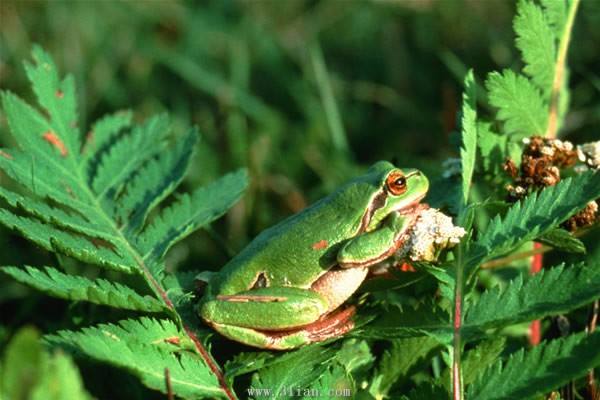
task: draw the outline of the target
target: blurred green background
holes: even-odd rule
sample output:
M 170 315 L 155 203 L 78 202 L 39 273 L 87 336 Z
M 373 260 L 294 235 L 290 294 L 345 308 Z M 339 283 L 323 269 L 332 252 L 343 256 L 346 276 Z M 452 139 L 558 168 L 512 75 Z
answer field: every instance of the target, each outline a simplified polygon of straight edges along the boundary
M 422 168 L 433 180 L 443 172 L 442 161 L 458 154 L 453 132 L 461 99 L 462 80 L 468 68 L 473 68 L 481 86 L 488 71 L 521 67 L 512 29 L 515 3 L 507 0 L 321 1 L 279 0 L 267 1 L 13 1 L 0 1 L 0 82 L 3 90 L 10 90 L 32 102 L 33 97 L 22 66 L 34 43 L 40 43 L 54 58 L 61 71 L 74 74 L 79 98 L 80 126 L 87 130 L 92 122 L 107 113 L 132 108 L 138 121 L 164 110 L 172 116 L 175 134 L 182 132 L 189 123 L 199 126 L 203 139 L 183 188 L 188 190 L 239 167 L 248 167 L 252 183 L 243 201 L 208 231 L 197 233 L 170 252 L 168 269 L 216 269 L 258 232 L 332 190 L 338 184 L 378 159 L 395 160 L 398 165 Z M 561 135 L 580 143 L 597 138 L 600 121 L 600 1 L 584 0 L 577 19 L 570 52 L 571 110 Z M 61 327 L 93 324 L 95 306 L 52 300 L 0 276 L 0 345 L 20 326 L 31 322 L 46 332 Z M 42 251 L 5 229 L 0 227 L 0 265 L 61 265 L 67 269 L 80 268 L 93 277 L 98 271 Z M 13 146 L 4 116 L 0 113 L 0 146 Z M 482 115 L 492 116 L 484 97 L 479 104 Z M 11 185 L 0 172 L 0 185 Z M 101 310 L 99 319 L 106 321 L 106 309 Z

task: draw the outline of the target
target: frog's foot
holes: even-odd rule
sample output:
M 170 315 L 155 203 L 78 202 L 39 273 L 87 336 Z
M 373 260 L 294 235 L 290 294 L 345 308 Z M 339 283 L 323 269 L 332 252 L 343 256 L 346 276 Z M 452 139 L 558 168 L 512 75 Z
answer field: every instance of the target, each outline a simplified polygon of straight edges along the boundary
M 341 336 L 351 330 L 355 326 L 352 317 L 355 312 L 355 307 L 352 306 L 345 309 L 325 315 L 318 320 L 299 329 L 280 331 L 264 331 L 236 326 L 214 323 L 210 323 L 214 329 L 223 335 L 231 339 L 247 345 L 274 350 L 286 350 L 293 349 L 306 344 L 323 341 L 332 338 Z

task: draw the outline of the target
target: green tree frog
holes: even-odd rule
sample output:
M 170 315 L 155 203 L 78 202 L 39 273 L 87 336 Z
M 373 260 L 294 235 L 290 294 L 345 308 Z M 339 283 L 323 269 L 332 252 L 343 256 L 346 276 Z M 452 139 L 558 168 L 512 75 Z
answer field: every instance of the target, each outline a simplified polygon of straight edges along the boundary
M 419 212 L 428 206 L 419 203 L 426 195 L 429 185 L 428 179 L 418 170 L 397 168 L 389 162 L 381 161 L 373 165 L 365 174 L 347 182 L 331 194 L 298 213 L 265 230 L 210 279 L 198 308 L 201 318 L 225 337 L 254 347 L 283 350 L 342 335 L 353 328 L 354 307 L 340 307 L 355 292 L 366 277 L 369 269 L 394 254 L 407 238 L 409 229 L 415 222 Z

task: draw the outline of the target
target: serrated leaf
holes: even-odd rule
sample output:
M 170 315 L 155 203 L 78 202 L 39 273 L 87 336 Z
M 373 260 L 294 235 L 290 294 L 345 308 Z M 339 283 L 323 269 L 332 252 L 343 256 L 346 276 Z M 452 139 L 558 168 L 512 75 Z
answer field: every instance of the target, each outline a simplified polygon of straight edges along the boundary
M 356 391 L 349 377 L 341 366 L 337 365 L 334 365 L 327 369 L 317 382 L 305 388 L 297 388 L 301 390 L 297 393 L 301 393 L 305 395 L 301 399 L 308 400 L 318 398 L 326 398 L 335 399 L 350 398 Z
M 32 52 L 35 63 L 25 62 L 26 72 L 39 103 L 49 114 L 49 124 L 58 142 L 47 139 L 51 144 L 57 148 L 62 157 L 73 156 L 79 153 L 80 147 L 80 133 L 77 126 L 78 120 L 74 80 L 71 74 L 61 80 L 54 62 L 50 56 L 38 46 L 34 46 Z
M 166 393 L 165 376 L 165 369 L 168 369 L 173 393 L 178 396 L 191 399 L 208 398 L 224 398 L 224 393 L 215 377 L 205 363 L 191 353 L 180 351 L 187 339 L 170 320 L 141 319 L 121 321 L 119 326 L 111 324 L 104 324 L 77 332 L 71 331 L 60 331 L 55 335 L 46 336 L 47 341 L 55 345 L 74 346 L 86 355 L 122 368 L 139 377 L 146 386 Z
M 502 164 L 506 159 L 508 140 L 508 136 L 499 134 L 493 131 L 490 123 L 480 121 L 477 127 L 478 137 L 477 142 L 483 166 L 483 170 L 494 177 L 502 173 Z
M 134 127 L 130 133 L 125 135 L 105 152 L 101 156 L 97 170 L 92 179 L 92 187 L 97 197 L 110 207 L 112 200 L 120 191 L 126 180 L 145 162 L 164 149 L 166 136 L 169 132 L 169 120 L 167 115 L 163 114 L 151 118 L 142 125 Z
M 391 340 L 391 347 L 384 352 L 377 368 L 376 375 L 380 377 L 376 391 L 370 389 L 369 391 L 377 398 L 381 398 L 388 394 L 393 385 L 401 383 L 409 378 L 412 370 L 413 372 L 416 366 L 420 365 L 435 348 L 439 346 L 438 340 L 425 336 L 412 338 Z
M 483 342 L 465 353 L 461 362 L 462 379 L 462 383 L 465 387 L 476 381 L 485 371 L 485 366 L 491 365 L 497 361 L 505 347 L 506 341 L 506 337 L 498 337 Z M 451 369 L 446 369 L 440 380 L 449 389 L 449 385 L 451 381 L 450 374 Z
M 20 216 L 4 208 L 0 208 L 0 218 L 5 225 L 17 230 L 46 249 L 59 251 L 87 262 L 127 271 L 134 269 L 159 269 L 160 259 L 174 242 L 223 214 L 239 196 L 246 186 L 246 176 L 240 177 L 235 188 L 217 185 L 195 192 L 200 193 L 189 206 L 194 207 L 181 221 L 184 226 L 177 226 L 175 221 L 165 222 L 166 226 L 160 226 L 160 220 L 154 221 L 153 228 L 162 233 L 176 233 L 156 251 L 147 245 L 144 250 L 156 255 L 147 265 L 135 245 L 134 228 L 141 227 L 148 212 L 178 185 L 186 168 L 196 137 L 192 132 L 186 141 L 178 143 L 179 155 L 160 157 L 157 165 L 150 163 L 146 169 L 136 170 L 153 155 L 160 153 L 169 130 L 167 116 L 158 116 L 122 135 L 116 135 L 122 128 L 129 125 L 130 114 L 120 114 L 101 120 L 95 127 L 98 131 L 96 146 L 86 148 L 86 155 L 81 155 L 80 146 L 71 148 L 61 137 L 76 134 L 76 130 L 62 130 L 76 114 L 73 88 L 60 81 L 54 65 L 47 54 L 36 47 L 33 53 L 38 65 L 27 67 L 41 104 L 51 112 L 52 122 L 13 94 L 3 93 L 3 102 L 12 133 L 27 152 L 10 149 L 3 150 L 0 160 L 0 169 L 41 199 L 48 197 L 58 203 L 58 207 L 48 205 L 33 196 L 20 196 L 3 190 L 2 194 L 9 204 L 37 217 Z M 116 205 L 112 203 L 125 181 L 134 171 L 138 172 L 135 188 L 129 191 Z M 131 228 L 123 232 L 115 219 L 114 209 L 121 210 L 121 221 Z M 60 126 L 54 133 L 58 136 L 49 141 L 41 134 L 49 127 L 53 129 Z M 166 166 L 160 160 L 169 160 L 171 175 L 165 176 L 156 169 Z M 86 163 L 93 158 L 98 158 L 98 168 L 89 172 Z M 74 147 L 80 139 L 68 139 Z M 51 99 L 41 98 L 50 94 L 56 98 Z M 68 157 L 60 152 L 64 146 Z
M 526 242 L 530 241 L 552 229 L 586 206 L 591 201 L 600 197 L 600 173 L 588 172 L 560 181 L 557 185 L 546 188 L 540 192 L 532 193 L 523 200 L 516 203 L 510 208 L 504 217 L 496 216 L 474 244 L 472 244 L 465 258 L 469 266 L 467 277 L 482 262 L 509 252 Z
M 87 133 L 85 141 L 81 151 L 81 162 L 83 168 L 87 171 L 89 176 L 93 175 L 91 169 L 91 163 L 102 149 L 109 147 L 111 142 L 116 140 L 116 136 L 123 130 L 130 127 L 132 119 L 132 111 L 122 111 L 104 116 L 93 124 L 91 130 Z
M 568 11 L 568 7 L 567 0 L 541 0 L 541 3 L 544 8 L 544 13 L 554 35 L 557 39 L 563 35 L 564 27 L 567 19 Z
M 228 174 L 213 183 L 198 189 L 190 195 L 185 194 L 175 203 L 162 211 L 141 234 L 138 242 L 143 254 L 143 258 L 151 261 L 161 258 L 171 246 L 205 224 L 223 215 L 228 208 L 240 198 L 247 185 L 247 174 L 245 170 L 241 170 Z
M 554 34 L 541 7 L 527 0 L 522 0 L 518 2 L 517 11 L 517 15 L 514 20 L 514 28 L 517 35 L 516 44 L 519 49 L 526 64 L 523 71 L 530 76 L 532 80 L 542 92 L 547 99 L 550 93 L 554 77 L 554 73 L 556 54 L 556 44 Z
M 476 105 L 475 90 L 476 86 L 472 70 L 470 70 L 465 78 L 462 108 L 461 134 L 462 140 L 462 145 L 460 150 L 461 158 L 462 184 L 462 204 L 465 205 L 468 203 L 469 192 L 475 166 L 477 145 L 477 122 Z
M 463 327 L 465 335 L 480 333 L 487 329 L 496 328 L 568 312 L 600 298 L 600 262 L 587 266 L 582 264 L 568 267 L 560 266 L 549 269 L 544 269 L 539 273 L 526 278 L 520 276 L 513 280 L 504 288 L 496 287 L 483 293 L 478 300 L 466 309 Z
M 85 262 L 89 262 L 104 267 L 127 273 L 132 273 L 136 261 L 126 253 L 119 254 L 118 249 L 111 244 L 98 238 L 88 237 L 63 230 L 49 224 L 44 223 L 34 218 L 22 217 L 0 207 L 0 223 L 13 230 L 47 250 L 60 252 Z
M 167 116 L 157 116 L 129 129 L 131 114 L 117 114 L 98 121 L 82 147 L 77 121 L 75 91 L 72 78 L 61 80 L 51 58 L 37 47 L 34 52 L 35 64 L 26 67 L 43 112 L 38 111 L 12 93 L 3 92 L 2 101 L 11 132 L 22 149 L 3 149 L 0 153 L 0 169 L 25 189 L 21 195 L 2 189 L 0 196 L 4 199 L 0 205 L 0 222 L 46 249 L 70 256 L 84 262 L 126 272 L 136 272 L 142 277 L 155 298 L 146 304 L 123 287 L 97 282 L 74 280 L 51 273 L 44 276 L 20 275 L 20 278 L 58 295 L 132 309 L 155 310 L 159 302 L 183 328 L 185 320 L 161 284 L 165 253 L 173 243 L 224 214 L 241 195 L 247 184 L 246 173 L 237 173 L 237 182 L 223 185 L 231 176 L 195 192 L 194 202 L 185 203 L 194 209 L 177 208 L 182 202 L 173 205 L 175 220 L 155 219 L 152 225 L 153 232 L 165 234 L 163 238 L 154 237 L 142 249 L 137 232 L 144 227 L 146 216 L 162 200 L 174 190 L 183 177 L 194 147 L 196 135 L 193 129 L 184 141 L 176 143 L 174 153 L 163 155 L 170 130 Z M 193 397 L 192 388 L 198 382 L 189 369 L 202 365 L 203 369 L 199 378 L 208 385 L 210 391 L 219 369 L 190 329 L 185 328 L 186 336 L 193 344 L 194 354 L 187 352 L 181 362 L 170 356 L 164 359 L 166 364 L 161 366 L 162 349 L 148 354 L 156 363 L 146 368 L 136 354 L 138 350 L 121 341 L 124 359 L 115 359 L 88 344 L 107 345 L 95 336 L 83 338 L 81 343 L 92 356 L 129 368 L 142 377 L 149 386 L 159 388 L 165 366 L 173 369 L 174 378 L 190 379 L 191 384 L 182 383 L 178 390 Z M 218 388 L 219 396 L 228 388 Z
M 418 337 L 427 335 L 433 337 L 441 343 L 446 343 L 450 341 L 452 337 L 452 329 L 449 323 L 451 317 L 435 304 L 427 303 L 413 307 L 406 307 L 400 310 L 387 310 L 370 324 L 358 329 L 350 334 L 353 336 L 375 339 L 392 339 Z
M 146 164 L 124 189 L 125 193 L 119 200 L 115 213 L 117 221 L 124 221 L 122 229 L 126 234 L 131 235 L 141 228 L 145 222 L 148 214 L 154 207 L 175 190 L 182 180 L 187 171 L 190 162 L 198 139 L 198 133 L 196 129 L 191 129 L 183 140 L 178 141 L 173 149 L 168 149 Z
M 497 118 L 504 122 L 504 130 L 506 134 L 510 135 L 516 140 L 537 134 L 543 134 L 546 130 L 548 107 L 543 101 L 541 92 L 528 79 L 509 70 L 504 70 L 502 74 L 495 72 L 490 73 L 486 82 L 486 87 L 488 91 L 490 104 L 498 109 Z
M 328 362 L 333 358 L 335 353 L 330 349 L 315 345 L 312 346 L 303 348 L 279 357 L 270 364 L 263 368 L 253 375 L 252 384 L 247 390 L 247 396 L 255 398 L 260 398 L 260 393 L 252 392 L 258 389 L 265 389 L 269 390 L 272 396 L 285 399 L 297 397 L 296 393 L 291 390 L 301 388 L 305 388 L 322 377 L 326 371 L 328 366 Z
M 564 339 L 558 339 L 548 342 L 541 343 L 529 351 L 519 350 L 504 363 L 498 362 L 486 370 L 480 379 L 468 388 L 466 398 L 474 400 L 528 399 L 543 394 L 560 387 L 570 381 L 586 374 L 588 370 L 600 366 L 600 332 L 595 332 L 587 336 L 583 334 L 572 335 Z
M 270 360 L 276 356 L 269 352 L 261 352 L 243 353 L 245 352 L 235 355 L 232 359 L 227 361 L 225 365 L 225 376 L 230 379 L 240 375 L 243 375 L 260 369 Z
M 584 254 L 586 250 L 584 243 L 569 232 L 561 228 L 557 228 L 551 230 L 535 239 L 544 244 L 549 245 L 558 250 L 573 253 Z
M 41 269 L 30 267 L 20 268 L 8 266 L 0 268 L 1 271 L 11 276 L 18 281 L 56 297 L 77 301 L 87 301 L 97 304 L 106 305 L 124 309 L 152 312 L 158 312 L 165 311 L 165 306 L 153 297 L 140 295 L 132 289 L 119 283 L 115 283 L 102 279 L 91 280 L 83 277 L 64 274 L 56 269 L 48 267 Z

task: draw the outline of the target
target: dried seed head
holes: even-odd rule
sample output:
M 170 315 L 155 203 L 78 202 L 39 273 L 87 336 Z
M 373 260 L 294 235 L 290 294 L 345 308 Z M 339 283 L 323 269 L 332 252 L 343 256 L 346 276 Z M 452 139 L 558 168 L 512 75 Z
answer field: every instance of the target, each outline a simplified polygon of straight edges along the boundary
M 580 161 L 586 164 L 589 168 L 594 169 L 600 169 L 600 141 L 596 141 L 577 146 L 577 154 Z

